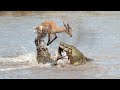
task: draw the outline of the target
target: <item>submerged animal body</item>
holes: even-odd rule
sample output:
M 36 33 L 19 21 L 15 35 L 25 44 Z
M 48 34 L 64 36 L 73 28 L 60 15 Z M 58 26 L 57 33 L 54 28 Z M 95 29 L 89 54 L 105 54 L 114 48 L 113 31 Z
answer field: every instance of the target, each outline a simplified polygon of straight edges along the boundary
M 68 60 L 70 60 L 70 64 L 77 65 L 81 64 L 85 64 L 87 61 L 91 61 L 91 59 L 87 58 L 75 47 L 71 45 L 66 44 L 62 42 L 61 41 L 58 49 L 58 55 L 57 60 L 61 59 L 62 57 L 62 52 L 65 51 L 67 56 L 68 56 Z
M 37 37 L 35 39 L 35 43 L 37 47 L 37 43 L 42 39 L 46 37 L 48 33 L 48 40 L 47 45 L 51 44 L 57 37 L 56 33 L 60 33 L 63 32 L 67 33 L 70 37 L 72 37 L 72 33 L 71 28 L 68 23 L 66 26 L 63 21 L 63 23 L 64 27 L 61 27 L 57 26 L 57 24 L 55 22 L 51 21 L 46 21 L 42 23 L 35 28 L 35 30 L 37 33 Z M 51 34 L 54 34 L 55 36 L 55 37 L 52 41 L 51 38 Z
M 51 55 L 47 47 L 46 48 L 46 44 L 43 39 L 42 41 L 41 39 L 41 41 L 38 46 L 37 49 L 37 57 L 36 57 L 38 64 L 43 63 L 44 64 L 49 63 L 54 66 L 58 64 L 51 58 Z

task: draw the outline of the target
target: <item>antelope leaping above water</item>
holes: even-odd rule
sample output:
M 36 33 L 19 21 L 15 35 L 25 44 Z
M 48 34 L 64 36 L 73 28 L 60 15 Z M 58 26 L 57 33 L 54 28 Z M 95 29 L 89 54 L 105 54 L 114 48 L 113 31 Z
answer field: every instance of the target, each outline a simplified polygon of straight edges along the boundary
M 72 36 L 72 30 L 70 26 L 69 25 L 69 24 L 66 25 L 63 21 L 63 27 L 58 26 L 54 21 L 46 21 L 42 23 L 35 28 L 35 32 L 37 32 L 37 37 L 35 39 L 35 43 L 37 47 L 38 45 L 38 44 L 41 40 L 47 36 L 48 33 L 48 39 L 47 46 L 51 44 L 57 37 L 56 33 L 60 33 L 63 32 L 67 33 L 71 38 Z M 55 36 L 53 40 L 51 40 L 51 34 L 54 34 Z

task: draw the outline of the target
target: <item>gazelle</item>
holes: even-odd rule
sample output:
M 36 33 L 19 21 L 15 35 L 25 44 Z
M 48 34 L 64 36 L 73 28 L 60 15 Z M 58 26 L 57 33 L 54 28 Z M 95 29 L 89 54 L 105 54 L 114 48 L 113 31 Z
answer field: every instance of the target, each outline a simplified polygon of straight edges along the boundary
M 67 33 L 71 38 L 72 36 L 72 30 L 70 26 L 69 25 L 68 23 L 67 25 L 63 22 L 64 27 L 61 27 L 57 26 L 57 24 L 53 21 L 46 21 L 42 23 L 35 28 L 35 32 L 37 32 L 37 36 L 35 40 L 35 43 L 37 47 L 38 41 L 42 40 L 42 38 L 45 38 L 48 33 L 48 39 L 47 46 L 53 42 L 57 37 L 56 33 L 60 33 L 63 32 Z M 54 34 L 55 36 L 55 37 L 52 41 L 51 38 L 51 34 Z

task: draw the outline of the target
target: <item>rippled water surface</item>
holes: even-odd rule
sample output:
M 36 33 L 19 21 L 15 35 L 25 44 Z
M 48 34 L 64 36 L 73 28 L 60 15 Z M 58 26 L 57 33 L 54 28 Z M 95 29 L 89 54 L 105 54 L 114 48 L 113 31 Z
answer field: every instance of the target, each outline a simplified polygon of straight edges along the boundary
M 4 15 L 0 16 L 0 78 L 21 78 L 25 79 L 30 78 L 30 79 L 39 78 L 43 78 L 41 79 L 48 78 L 46 79 L 55 78 L 79 78 L 77 79 L 85 78 L 89 79 L 96 78 L 120 78 L 120 12 L 108 12 L 105 16 L 102 11 L 102 15 L 97 14 L 87 15 L 85 15 L 89 13 L 77 12 L 69 12 L 65 11 L 67 12 L 51 13 L 53 14 L 48 13 L 42 14 L 35 14 L 23 16 Z M 34 39 L 37 35 L 33 32 L 35 27 L 45 20 L 52 20 L 56 22 L 59 26 L 63 26 L 62 25 L 63 20 L 66 24 L 68 22 L 73 29 L 73 37 L 69 37 L 66 33 L 61 33 L 57 34 L 58 38 L 48 47 L 52 55 L 52 56 L 56 56 L 57 51 L 59 43 L 60 42 L 62 41 L 75 46 L 86 56 L 95 60 L 84 65 L 75 66 L 69 65 L 68 64 L 63 67 L 52 67 L 48 65 L 38 65 L 36 61 L 36 48 L 34 43 Z M 46 43 L 47 41 L 47 36 L 45 39 Z

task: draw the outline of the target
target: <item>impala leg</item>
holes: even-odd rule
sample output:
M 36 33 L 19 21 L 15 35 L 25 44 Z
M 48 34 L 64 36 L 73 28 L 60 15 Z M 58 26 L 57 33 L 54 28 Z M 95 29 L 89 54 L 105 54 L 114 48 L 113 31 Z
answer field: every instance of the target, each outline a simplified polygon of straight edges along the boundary
M 55 36 L 56 37 L 52 40 L 51 41 L 49 44 L 53 42 L 57 37 L 56 33 L 54 34 Z
M 48 38 L 47 47 L 49 45 L 50 39 L 50 37 L 51 39 L 50 34 L 48 34 Z
M 56 32 L 55 35 L 54 33 L 55 37 L 54 39 L 50 41 L 50 39 L 48 39 L 48 41 L 47 46 L 53 42 L 57 37 Z

